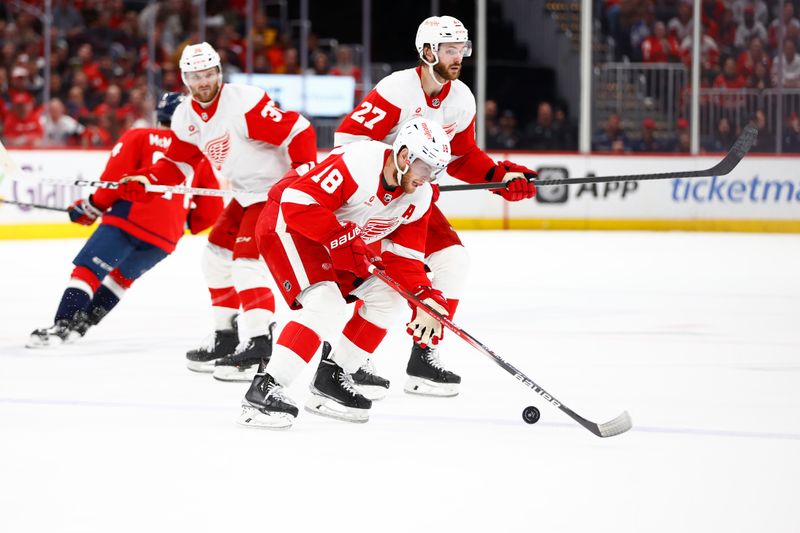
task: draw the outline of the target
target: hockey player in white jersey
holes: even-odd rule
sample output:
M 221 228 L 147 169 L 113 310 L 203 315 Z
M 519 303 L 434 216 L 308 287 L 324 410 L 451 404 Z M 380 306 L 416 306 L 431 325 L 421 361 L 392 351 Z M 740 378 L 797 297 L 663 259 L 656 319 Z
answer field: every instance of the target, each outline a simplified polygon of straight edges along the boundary
M 270 361 L 256 375 L 243 400 L 240 424 L 283 429 L 291 425 L 299 410 L 283 390 L 297 378 L 322 344 L 323 356 L 311 387 L 312 395 L 305 408 L 311 412 L 352 422 L 367 422 L 371 401 L 355 390 L 350 375 L 360 368 L 382 341 L 390 325 L 409 311 L 404 299 L 393 289 L 369 273 L 370 262 L 435 309 L 447 315 L 448 301 L 431 284 L 424 270 L 423 258 L 433 192 L 430 183 L 450 162 L 450 146 L 445 131 L 436 123 L 419 117 L 402 126 L 393 145 L 375 141 L 356 142 L 336 149 L 311 171 L 301 176 L 291 173 L 270 191 L 269 199 L 258 223 L 257 235 L 260 250 L 289 307 L 297 310 L 278 335 Z M 441 337 L 442 325 L 425 312 L 414 308 L 406 329 L 421 346 L 435 345 Z M 348 321 L 346 303 L 357 299 L 363 303 Z M 380 241 L 380 257 L 375 257 L 368 245 Z M 335 350 L 323 340 L 339 337 Z
M 211 297 L 215 332 L 207 345 L 187 353 L 187 368 L 201 372 L 213 372 L 216 379 L 249 382 L 262 358 L 269 358 L 272 346 L 271 324 L 275 308 L 273 294 L 269 287 L 269 272 L 259 256 L 254 234 L 256 222 L 266 200 L 267 190 L 292 168 L 316 161 L 316 135 L 308 120 L 295 112 L 281 110 L 264 90 L 248 85 L 223 83 L 220 59 L 213 47 L 206 42 L 187 46 L 183 51 L 179 64 L 184 82 L 192 95 L 175 110 L 171 124 L 175 137 L 162 159 L 155 164 L 121 180 L 120 193 L 124 198 L 135 201 L 147 201 L 151 194 L 144 191 L 147 183 L 172 185 L 184 182 L 195 162 L 206 156 L 220 181 L 227 180 L 239 194 L 228 204 L 210 233 L 202 264 Z M 241 306 L 237 332 L 234 321 Z
M 527 180 L 523 173 L 535 175 L 535 171 L 509 161 L 495 162 L 475 144 L 475 99 L 469 88 L 458 79 L 463 58 L 471 55 L 471 45 L 467 30 L 460 21 L 450 16 L 429 17 L 419 25 L 415 41 L 420 63 L 417 67 L 395 72 L 383 79 L 342 123 L 336 132 L 334 144 L 338 146 L 365 139 L 373 139 L 392 143 L 405 122 L 415 117 L 423 117 L 440 123 L 450 138 L 452 157 L 446 172 L 460 180 L 472 183 L 489 182 L 507 182 L 507 188 L 498 192 L 506 201 L 517 201 L 532 198 L 535 194 L 535 185 Z M 458 236 L 435 204 L 432 208 L 425 251 L 425 262 L 433 277 L 433 285 L 447 297 L 451 318 L 460 300 L 469 262 L 468 256 Z M 444 368 L 435 347 L 414 344 L 407 368 L 406 392 L 438 396 L 451 396 L 458 393 L 460 377 Z M 353 377 L 358 385 L 381 383 L 388 387 L 388 381 L 362 369 Z

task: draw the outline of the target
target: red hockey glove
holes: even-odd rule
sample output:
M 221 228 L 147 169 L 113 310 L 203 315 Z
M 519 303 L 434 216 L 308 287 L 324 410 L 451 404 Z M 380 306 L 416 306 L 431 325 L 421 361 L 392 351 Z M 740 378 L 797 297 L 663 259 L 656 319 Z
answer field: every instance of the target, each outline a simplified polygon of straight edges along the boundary
M 91 226 L 103 213 L 103 211 L 92 203 L 92 198 L 91 196 L 87 199 L 79 199 L 67 208 L 67 212 L 71 221 L 75 223 L 87 226 Z
M 383 269 L 383 265 L 377 262 L 375 256 L 360 237 L 361 231 L 354 222 L 349 222 L 328 237 L 324 243 L 328 249 L 335 269 L 351 272 L 358 278 L 365 279 L 370 276 L 368 268 L 371 263 L 375 262 L 377 267 Z
M 526 178 L 525 174 L 538 175 L 536 171 L 504 159 L 504 161 L 498 162 L 494 168 L 494 172 L 492 176 L 492 181 L 497 182 L 507 182 L 507 189 L 499 189 L 492 192 L 501 196 L 508 201 L 518 201 L 532 198 L 536 193 L 536 189 L 534 184 Z
M 141 175 L 125 176 L 119 181 L 119 185 L 117 189 L 121 198 L 133 202 L 151 202 L 155 195 L 146 191 L 146 185 L 150 184 L 149 179 L 145 176 Z
M 420 346 L 424 348 L 429 344 L 436 345 L 441 339 L 443 335 L 443 328 L 441 322 L 429 314 L 424 310 L 412 304 L 412 315 L 411 320 L 407 325 L 407 331 Z M 447 301 L 439 290 L 427 286 L 418 286 L 415 295 L 423 302 L 442 315 L 449 316 Z

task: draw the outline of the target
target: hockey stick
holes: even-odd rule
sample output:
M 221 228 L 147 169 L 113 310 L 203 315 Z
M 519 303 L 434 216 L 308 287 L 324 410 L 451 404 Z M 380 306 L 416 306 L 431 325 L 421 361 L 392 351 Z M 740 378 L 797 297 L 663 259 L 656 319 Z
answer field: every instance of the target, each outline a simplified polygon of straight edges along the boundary
M 598 183 L 604 183 L 626 181 L 637 181 L 720 176 L 730 173 L 740 162 L 756 142 L 758 131 L 754 125 L 748 124 L 733 146 L 723 159 L 714 166 L 705 170 L 616 176 L 600 177 L 592 176 L 568 179 L 538 179 L 530 173 L 525 175 L 536 187 Z M 492 189 L 505 189 L 508 182 L 487 182 L 489 183 L 469 184 L 445 185 L 438 187 L 443 192 L 452 191 Z
M 368 268 L 371 273 L 380 279 L 404 298 L 429 314 L 443 325 L 483 354 L 490 358 L 524 385 L 538 394 L 549 403 L 559 409 L 592 433 L 599 437 L 609 437 L 623 433 L 632 428 L 632 422 L 630 416 L 626 411 L 610 421 L 600 424 L 595 423 L 580 416 L 550 394 L 519 370 L 496 354 L 470 334 L 457 326 L 445 316 L 439 313 L 404 288 L 381 270 L 372 265 Z
M 225 190 L 201 188 L 182 186 L 170 186 L 149 184 L 145 186 L 148 192 L 159 193 L 165 193 L 186 194 L 198 196 L 232 197 L 236 194 L 244 194 L 261 195 L 266 196 L 266 193 L 257 193 L 229 190 Z M 40 182 L 55 185 L 61 185 L 102 188 L 109 189 L 116 189 L 120 186 L 118 182 L 110 182 L 81 179 L 66 179 L 44 178 Z
M 12 204 L 17 206 L 48 210 L 63 212 L 67 212 L 67 209 L 39 204 L 27 203 L 11 200 L 0 198 L 0 203 Z

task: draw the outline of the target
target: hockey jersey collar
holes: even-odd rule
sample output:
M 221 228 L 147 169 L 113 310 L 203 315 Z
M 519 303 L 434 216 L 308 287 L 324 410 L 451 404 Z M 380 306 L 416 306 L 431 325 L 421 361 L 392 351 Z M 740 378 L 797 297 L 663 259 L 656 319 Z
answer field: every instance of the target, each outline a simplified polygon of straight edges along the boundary
M 440 93 L 433 97 L 429 96 L 423 89 L 423 91 L 428 107 L 435 109 L 439 108 L 449 93 L 452 85 L 452 80 L 444 84 Z M 415 69 L 420 80 L 420 87 L 422 82 L 422 68 L 420 64 Z
M 208 122 L 215 114 L 220 100 L 222 91 L 224 88 L 225 84 L 221 83 L 219 92 L 210 106 L 204 107 L 192 98 L 191 103 L 192 108 L 195 112 L 204 122 Z

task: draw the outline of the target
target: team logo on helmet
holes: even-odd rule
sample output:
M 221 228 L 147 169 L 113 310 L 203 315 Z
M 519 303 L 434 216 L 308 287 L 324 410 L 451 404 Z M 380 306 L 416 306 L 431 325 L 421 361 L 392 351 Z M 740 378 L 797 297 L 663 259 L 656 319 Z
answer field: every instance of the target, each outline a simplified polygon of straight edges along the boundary
M 225 161 L 230 150 L 230 135 L 227 131 L 225 134 L 208 142 L 204 151 L 209 160 L 215 164 L 217 170 L 219 171 Z

